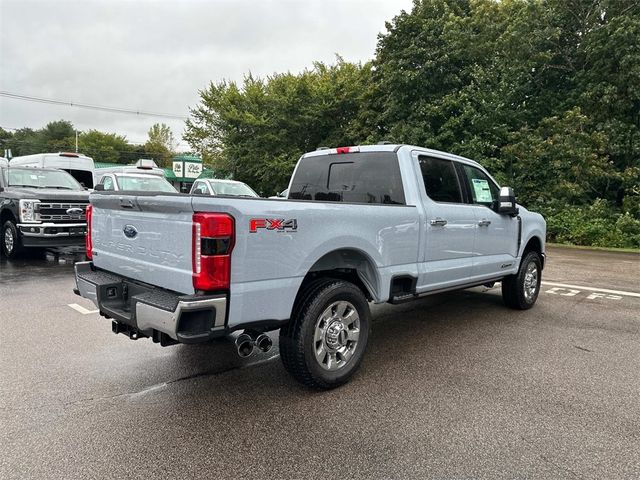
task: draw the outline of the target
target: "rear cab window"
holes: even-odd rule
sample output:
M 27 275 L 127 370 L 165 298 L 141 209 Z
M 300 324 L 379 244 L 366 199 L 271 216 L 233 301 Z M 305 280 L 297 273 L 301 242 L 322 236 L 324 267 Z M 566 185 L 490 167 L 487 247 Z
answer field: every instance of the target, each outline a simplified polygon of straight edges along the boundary
M 298 166 L 289 191 L 289 199 L 307 200 L 329 202 L 361 203 L 395 205 L 405 205 L 405 197 L 397 155 L 393 152 L 359 152 L 355 153 L 321 155 L 302 158 Z
M 463 203 L 464 201 L 461 185 L 453 162 L 449 160 L 425 156 L 419 156 L 419 163 L 423 179 L 426 192 L 429 198 L 436 202 L 451 203 Z

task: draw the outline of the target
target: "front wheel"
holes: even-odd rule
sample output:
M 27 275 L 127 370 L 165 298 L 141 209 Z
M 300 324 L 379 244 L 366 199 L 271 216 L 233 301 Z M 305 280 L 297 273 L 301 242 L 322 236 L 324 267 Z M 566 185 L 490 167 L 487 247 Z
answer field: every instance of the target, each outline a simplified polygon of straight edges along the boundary
M 0 241 L 2 253 L 8 258 L 13 259 L 19 254 L 22 249 L 21 241 L 18 230 L 14 222 L 7 220 L 2 227 L 0 234 Z
M 370 314 L 367 301 L 362 291 L 350 282 L 333 279 L 322 279 L 307 286 L 300 295 L 289 323 L 280 330 L 280 351 L 282 361 L 286 369 L 297 380 L 308 387 L 322 389 L 330 389 L 346 383 L 357 370 L 365 353 L 370 329 Z
M 524 256 L 522 260 L 517 274 L 508 276 L 502 280 L 502 293 L 503 299 L 506 305 L 511 308 L 523 310 L 531 308 L 535 303 L 539 294 L 541 281 L 542 263 L 538 253 L 534 251 L 529 251 Z

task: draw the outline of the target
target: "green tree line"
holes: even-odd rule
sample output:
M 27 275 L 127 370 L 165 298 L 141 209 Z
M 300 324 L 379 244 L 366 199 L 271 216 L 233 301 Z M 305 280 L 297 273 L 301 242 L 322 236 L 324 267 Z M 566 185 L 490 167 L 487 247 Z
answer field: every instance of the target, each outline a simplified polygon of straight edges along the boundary
M 106 133 L 94 129 L 77 133 L 78 152 L 91 157 L 96 161 L 101 162 L 129 164 L 135 163 L 139 158 L 153 158 L 159 166 L 170 166 L 171 158 L 175 155 L 173 135 L 170 128 L 164 124 L 154 124 L 148 132 L 148 138 L 145 144 L 139 145 L 128 142 L 126 137 L 112 133 Z M 66 151 L 74 153 L 76 146 L 76 130 L 71 122 L 64 120 L 50 122 L 41 129 L 24 128 L 11 131 L 0 128 L 0 144 L 2 151 L 9 148 L 13 157 L 41 153 Z
M 334 65 L 319 63 L 299 74 L 279 73 L 261 79 L 249 74 L 241 83 L 226 81 L 211 84 L 200 92 L 200 103 L 192 110 L 184 138 L 201 153 L 206 162 L 269 195 L 285 187 L 300 154 L 321 146 L 349 145 L 385 141 L 420 145 L 460 154 L 484 164 L 503 185 L 513 186 L 523 206 L 541 211 L 547 217 L 550 240 L 589 245 L 640 247 L 640 6 L 634 1 L 616 0 L 415 0 L 411 11 L 403 12 L 387 23 L 387 32 L 379 36 L 374 60 L 363 64 L 348 63 L 339 57 Z

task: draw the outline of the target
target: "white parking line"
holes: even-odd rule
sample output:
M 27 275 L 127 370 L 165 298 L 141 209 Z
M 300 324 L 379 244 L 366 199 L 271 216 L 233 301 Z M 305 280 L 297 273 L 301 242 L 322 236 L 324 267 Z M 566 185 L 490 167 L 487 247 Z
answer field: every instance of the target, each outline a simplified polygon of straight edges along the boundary
M 93 314 L 98 313 L 99 310 L 89 310 L 80 305 L 73 303 L 75 304 L 68 304 L 68 306 L 80 313 L 84 315 Z
M 569 289 L 573 289 L 590 291 L 606 293 L 616 295 L 626 296 L 640 298 L 640 293 L 634 292 L 622 291 L 591 287 L 583 286 L 572 285 L 553 282 L 543 281 L 541 283 L 546 286 L 559 287 Z

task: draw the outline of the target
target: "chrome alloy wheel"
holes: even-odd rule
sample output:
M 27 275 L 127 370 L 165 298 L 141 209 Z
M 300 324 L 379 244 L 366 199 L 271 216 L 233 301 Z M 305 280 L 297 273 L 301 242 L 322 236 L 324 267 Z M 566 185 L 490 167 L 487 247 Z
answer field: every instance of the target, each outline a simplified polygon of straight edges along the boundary
M 5 229 L 4 240 L 5 246 L 7 253 L 11 253 L 13 251 L 14 247 L 14 239 L 12 231 L 8 228 Z
M 346 301 L 336 301 L 324 310 L 316 322 L 314 334 L 314 349 L 316 361 L 324 370 L 336 371 L 348 364 L 356 350 L 360 333 L 360 319 L 357 311 L 351 303 Z
M 524 295 L 526 300 L 530 302 L 534 299 L 537 292 L 538 286 L 538 267 L 534 262 L 530 262 L 527 266 L 525 273 L 524 280 Z

